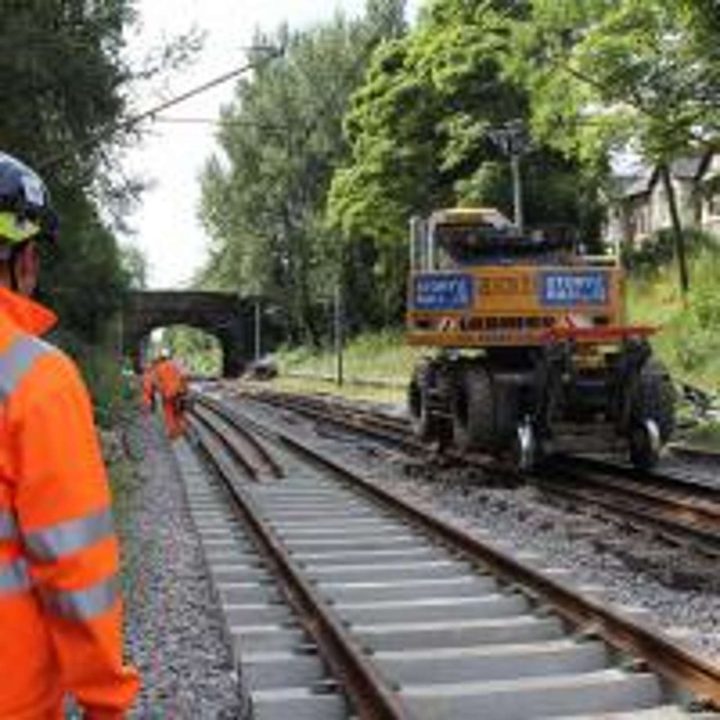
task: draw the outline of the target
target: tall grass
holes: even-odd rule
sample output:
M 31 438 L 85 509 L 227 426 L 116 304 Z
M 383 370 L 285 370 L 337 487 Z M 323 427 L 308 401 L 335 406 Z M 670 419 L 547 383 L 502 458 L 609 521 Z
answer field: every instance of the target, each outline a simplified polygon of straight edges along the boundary
M 414 366 L 424 349 L 410 347 L 405 343 L 404 330 L 395 328 L 372 333 L 364 333 L 348 340 L 343 350 L 343 373 L 346 383 L 341 389 L 328 380 L 336 378 L 337 358 L 333 348 L 327 347 L 319 351 L 302 347 L 281 349 L 276 356 L 280 371 L 280 377 L 275 383 L 280 387 L 292 391 L 341 393 L 345 397 L 392 403 L 404 403 L 407 385 Z M 388 386 L 356 385 L 353 380 L 368 382 L 378 381 Z
M 365 380 L 384 380 L 399 384 L 406 383 L 416 361 L 423 354 L 420 349 L 408 347 L 405 342 L 403 329 L 387 329 L 374 333 L 364 333 L 349 340 L 343 351 L 344 374 L 349 379 L 357 378 Z M 304 347 L 292 349 L 282 349 L 277 356 L 281 373 L 306 373 L 321 376 L 333 376 L 336 371 L 336 355 L 333 349 L 329 347 L 319 351 L 312 351 Z
M 712 389 L 720 388 L 720 248 L 708 247 L 699 252 L 690 262 L 690 290 L 685 301 L 680 294 L 677 269 L 674 263 L 663 266 L 650 275 L 631 279 L 629 285 L 628 304 L 631 321 L 659 325 L 661 330 L 652 341 L 659 356 L 669 365 L 675 376 Z

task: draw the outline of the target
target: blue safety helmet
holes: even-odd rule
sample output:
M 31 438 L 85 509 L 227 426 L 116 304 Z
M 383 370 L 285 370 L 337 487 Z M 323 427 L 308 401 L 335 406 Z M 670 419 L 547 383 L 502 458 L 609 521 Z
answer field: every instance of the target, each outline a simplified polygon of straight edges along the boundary
M 59 224 L 57 216 L 52 208 L 48 191 L 42 179 L 31 169 L 23 163 L 10 155 L 0 152 L 0 259 L 8 255 L 12 248 L 30 239 L 36 239 L 54 242 L 58 237 Z

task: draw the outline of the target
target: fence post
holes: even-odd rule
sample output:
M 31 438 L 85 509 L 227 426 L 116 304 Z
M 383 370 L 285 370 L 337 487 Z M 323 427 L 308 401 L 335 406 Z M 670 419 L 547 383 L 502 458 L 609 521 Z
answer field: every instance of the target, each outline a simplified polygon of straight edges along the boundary
M 334 333 L 336 361 L 336 382 L 338 386 L 342 386 L 344 382 L 343 351 L 344 340 L 343 333 L 343 314 L 341 288 L 339 280 L 335 287 L 334 300 Z

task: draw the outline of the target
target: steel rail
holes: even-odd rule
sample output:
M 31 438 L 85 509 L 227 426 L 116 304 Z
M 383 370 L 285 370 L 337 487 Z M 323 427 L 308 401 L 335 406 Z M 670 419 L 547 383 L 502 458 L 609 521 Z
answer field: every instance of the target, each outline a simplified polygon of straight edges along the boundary
M 564 468 L 570 465 L 583 471 L 610 475 L 616 478 L 621 477 L 629 481 L 640 484 L 644 487 L 656 487 L 662 491 L 673 490 L 680 492 L 692 491 L 693 502 L 708 501 L 714 505 L 720 505 L 720 484 L 712 485 L 705 482 L 693 482 L 686 477 L 663 473 L 655 469 L 640 469 L 631 466 L 587 456 L 579 456 L 567 457 L 560 455 L 557 460 L 560 467 Z
M 541 490 L 554 496 L 558 496 L 575 503 L 581 502 L 586 505 L 597 507 L 634 524 L 634 528 L 640 528 L 654 532 L 678 544 L 692 542 L 694 547 L 705 554 L 716 556 L 720 553 L 720 528 L 708 528 L 673 517 L 657 516 L 652 508 L 637 507 L 637 503 L 644 499 L 630 496 L 634 504 L 630 504 L 617 493 L 616 495 L 604 493 L 600 490 L 588 489 L 580 487 L 576 488 L 544 480 L 539 485 Z M 677 509 L 672 513 L 677 516 Z
M 703 460 L 712 463 L 716 465 L 720 464 L 720 449 L 715 450 L 710 448 L 704 448 L 696 446 L 685 445 L 681 443 L 671 443 L 670 448 L 673 454 L 693 460 Z
M 502 475 L 509 481 L 534 482 L 540 489 L 582 502 L 588 502 L 642 526 L 671 537 L 676 541 L 683 537 L 699 545 L 703 551 L 717 552 L 720 542 L 720 490 L 654 472 L 640 470 L 589 458 L 561 457 L 547 468 L 528 474 L 521 474 L 501 463 L 479 454 L 463 454 L 450 448 L 443 451 L 444 456 L 457 461 L 465 462 Z M 315 420 L 330 421 L 387 441 L 396 441 L 411 452 L 427 452 L 427 447 L 415 439 L 407 428 L 403 437 L 393 418 L 388 418 L 363 410 L 356 414 L 351 410 L 314 399 L 306 399 L 295 395 L 264 392 L 250 397 L 278 406 L 291 409 Z M 552 475 L 553 470 L 582 484 L 577 486 L 566 485 Z M 384 430 L 389 420 L 394 425 L 390 434 Z M 627 478 L 624 485 L 610 474 Z M 599 496 L 600 490 L 612 492 Z M 647 508 L 637 506 L 647 502 Z M 609 477 L 598 477 L 599 472 Z M 596 489 L 587 488 L 588 483 Z
M 393 436 L 398 435 L 408 440 L 407 445 L 421 447 L 421 443 L 415 440 L 406 420 L 363 408 L 349 408 L 315 396 L 305 396 L 292 392 L 253 389 L 245 395 L 269 404 L 292 409 L 314 419 L 318 419 L 317 415 L 322 409 L 342 416 L 343 421 L 348 421 L 349 426 L 375 434 L 381 439 L 390 439 L 384 432 L 386 428 Z M 687 482 L 680 478 L 603 461 L 596 458 L 572 456 L 558 456 L 587 468 L 622 475 L 631 479 L 660 481 L 665 485 L 672 483 L 687 486 Z M 702 450 L 671 443 L 668 447 L 676 454 L 710 459 L 720 462 L 720 451 Z M 697 484 L 693 487 L 699 492 L 706 490 L 717 498 L 720 493 L 720 485 L 716 488 Z M 451 450 L 450 457 L 454 455 Z
M 533 476 L 541 490 L 571 499 L 587 502 L 607 509 L 622 516 L 641 522 L 646 526 L 672 536 L 677 540 L 684 536 L 696 542 L 703 548 L 716 554 L 720 551 L 720 503 L 715 504 L 689 496 L 665 492 L 653 486 L 644 487 L 635 483 L 626 484 L 611 477 L 597 477 L 587 473 L 577 473 L 571 469 L 563 469 L 560 478 L 554 478 L 549 470 Z M 577 485 L 567 484 L 566 479 L 577 481 Z
M 275 406 L 291 410 L 316 421 L 328 420 L 337 423 L 337 416 L 341 415 L 342 422 L 351 429 L 360 431 L 385 442 L 391 441 L 416 452 L 424 450 L 425 446 L 413 436 L 405 421 L 364 410 L 346 408 L 320 399 L 300 396 L 288 393 L 278 393 L 265 390 L 253 393 L 249 397 Z
M 272 479 L 278 479 L 283 477 L 283 471 L 270 455 L 252 434 L 239 427 L 234 427 L 236 437 L 230 437 L 224 431 L 227 421 L 218 420 L 218 416 L 201 408 L 193 408 L 192 415 L 195 419 L 210 428 L 235 457 L 253 479 L 259 481 L 268 476 Z
M 621 613 L 577 592 L 560 582 L 523 563 L 495 546 L 485 543 L 452 523 L 428 513 L 426 509 L 411 500 L 402 498 L 358 475 L 317 449 L 311 449 L 275 427 L 274 432 L 289 447 L 332 470 L 338 475 L 376 500 L 407 518 L 416 525 L 434 534 L 461 552 L 468 561 L 484 565 L 507 582 L 523 586 L 540 601 L 548 602 L 568 621 L 581 628 L 585 628 L 615 647 L 643 659 L 647 666 L 672 683 L 689 691 L 701 701 L 710 701 L 720 708 L 720 667 L 693 653 L 659 632 L 627 617 Z M 232 411 L 224 410 L 229 418 L 236 414 Z
M 523 585 L 557 608 L 559 613 L 574 624 L 591 629 L 610 644 L 643 658 L 649 667 L 668 679 L 690 690 L 700 698 L 710 700 L 720 706 L 720 668 L 683 648 L 671 640 L 576 592 L 561 583 L 546 576 L 495 547 L 485 544 L 465 531 L 442 519 L 429 514 L 420 506 L 375 485 L 349 471 L 329 458 L 307 448 L 287 436 L 283 436 L 284 442 L 317 461 L 321 461 L 377 499 L 404 515 L 418 525 L 440 537 L 466 554 L 468 560 L 485 565 L 509 582 Z
M 218 442 L 225 446 L 229 451 L 234 453 L 237 464 L 241 467 L 246 474 L 255 481 L 259 480 L 258 476 L 254 468 L 227 437 L 221 434 L 216 427 L 199 413 L 195 409 L 188 411 L 188 420 L 189 426 L 198 436 L 202 435 L 201 427 L 207 432 L 211 432 L 216 438 Z
M 252 540 L 279 583 L 281 592 L 298 617 L 301 624 L 313 639 L 334 676 L 350 698 L 357 716 L 363 720 L 411 720 L 412 716 L 397 695 L 334 613 L 331 607 L 308 580 L 268 523 L 260 516 L 251 497 L 236 483 L 235 469 L 222 460 L 212 449 L 214 440 L 202 428 L 199 432 L 202 449 L 221 477 L 234 502 L 234 507 L 242 518 Z M 217 410 L 217 405 L 205 401 L 205 405 Z M 229 420 L 227 413 L 222 413 Z

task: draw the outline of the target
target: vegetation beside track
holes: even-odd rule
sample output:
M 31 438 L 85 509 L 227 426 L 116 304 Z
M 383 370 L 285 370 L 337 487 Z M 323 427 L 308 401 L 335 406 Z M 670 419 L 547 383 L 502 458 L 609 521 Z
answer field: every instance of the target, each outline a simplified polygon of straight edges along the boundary
M 714 392 L 720 387 L 720 294 L 717 290 L 716 279 L 720 274 L 720 249 L 705 246 L 691 261 L 690 269 L 693 282 L 686 304 L 682 299 L 676 280 L 677 270 L 674 264 L 663 264 L 634 274 L 629 281 L 629 313 L 631 322 L 662 325 L 662 330 L 653 340 L 657 354 L 669 367 L 674 377 Z M 405 399 L 405 387 L 415 362 L 422 354 L 422 350 L 404 345 L 403 329 L 389 329 L 374 333 L 364 333 L 348 341 L 344 354 L 344 387 L 336 385 L 336 357 L 332 348 L 316 349 L 301 347 L 281 349 L 276 356 L 281 377 L 273 383 L 280 388 L 295 391 L 332 393 L 350 398 L 402 403 Z M 720 423 L 707 423 L 686 432 L 684 439 L 701 447 L 720 448 Z
M 705 247 L 690 261 L 691 288 L 684 303 L 677 284 L 677 269 L 674 263 L 662 265 L 632 278 L 629 284 L 629 299 L 628 306 L 631 322 L 661 325 L 663 330 L 653 340 L 656 352 L 669 367 L 674 377 L 715 393 L 720 387 L 720 294 L 716 283 L 720 272 L 720 247 Z
M 128 592 L 136 575 L 137 558 L 132 554 L 127 552 L 127 535 L 134 506 L 136 493 L 141 482 L 138 472 L 137 458 L 129 451 L 128 437 L 130 419 L 126 418 L 124 428 L 117 423 L 115 429 L 101 432 L 103 456 L 105 460 L 109 478 L 113 512 L 116 529 L 120 537 L 123 550 L 121 566 L 121 581 L 124 595 Z
M 340 386 L 329 379 L 325 379 L 306 377 L 281 376 L 272 381 L 272 389 L 298 393 L 311 393 L 336 395 L 351 400 L 360 400 L 401 405 L 405 403 L 406 393 L 405 389 L 398 386 L 358 385 L 349 381 Z M 262 387 L 268 385 L 264 382 Z
M 386 329 L 381 331 L 363 333 L 349 340 L 344 350 L 343 356 L 345 376 L 349 379 L 355 378 L 367 381 L 378 380 L 386 384 L 405 385 L 415 363 L 423 353 L 422 349 L 412 348 L 404 343 L 404 329 Z M 333 376 L 336 372 L 336 355 L 332 348 L 314 350 L 303 346 L 291 349 L 284 349 L 277 355 L 282 374 L 303 373 L 319 376 Z
M 381 402 L 405 403 L 407 380 L 417 359 L 423 354 L 420 349 L 411 348 L 404 344 L 403 333 L 400 329 L 389 329 L 374 333 L 364 333 L 348 341 L 343 353 L 344 384 L 340 387 L 337 383 L 337 356 L 331 348 L 315 349 L 306 347 L 282 348 L 276 355 L 280 376 L 272 382 L 274 387 L 290 391 L 338 394 L 349 399 L 362 399 Z

